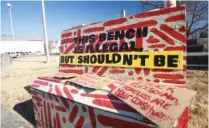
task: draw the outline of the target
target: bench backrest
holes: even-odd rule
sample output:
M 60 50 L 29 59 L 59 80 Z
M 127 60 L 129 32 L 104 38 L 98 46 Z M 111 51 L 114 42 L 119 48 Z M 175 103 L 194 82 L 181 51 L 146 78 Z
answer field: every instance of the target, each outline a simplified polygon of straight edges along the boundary
M 131 16 L 116 19 L 103 22 L 99 22 L 83 26 L 79 26 L 62 31 L 61 39 L 60 54 L 61 52 L 60 60 L 59 71 L 67 73 L 76 73 L 80 74 L 87 73 L 93 73 L 101 76 L 105 76 L 117 78 L 141 79 L 158 82 L 172 83 L 185 85 L 184 72 L 186 68 L 186 13 L 185 6 L 178 6 L 180 7 L 167 8 L 138 14 Z

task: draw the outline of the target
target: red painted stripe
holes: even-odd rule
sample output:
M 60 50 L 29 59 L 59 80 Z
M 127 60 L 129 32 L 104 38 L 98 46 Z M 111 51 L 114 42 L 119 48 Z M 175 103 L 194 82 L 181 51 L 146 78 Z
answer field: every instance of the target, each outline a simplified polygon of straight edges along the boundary
M 140 74 L 141 70 L 141 68 L 136 68 L 134 69 L 136 74 Z
M 41 122 L 41 124 L 44 128 L 44 124 L 43 113 L 42 108 L 41 111 L 41 120 L 40 118 Z
M 172 16 L 165 19 L 166 22 L 173 22 L 185 20 L 185 14 L 179 14 L 181 15 Z
M 174 40 L 172 39 L 168 36 L 162 32 L 155 28 L 152 28 L 151 31 L 152 32 L 156 35 L 158 36 L 168 44 L 173 45 L 175 44 Z
M 153 72 L 172 72 L 174 70 L 172 69 L 152 69 Z
M 70 43 L 74 43 L 74 38 L 66 38 L 68 39 L 63 39 L 61 40 L 61 44 Z
M 40 126 L 41 128 L 41 124 L 37 119 L 36 121 L 36 126 Z
M 97 124 L 96 126 L 96 120 L 95 116 L 94 109 L 93 107 L 89 107 L 89 115 L 92 126 L 92 128 L 96 128 Z
M 162 24 L 160 27 L 161 31 L 162 30 L 171 36 L 180 41 L 183 43 L 186 43 L 186 36 L 181 34 L 182 33 L 180 33 L 176 31 L 172 28 L 165 24 Z
M 66 109 L 64 107 L 55 105 L 55 109 L 62 112 L 66 112 Z
M 72 35 L 72 32 L 70 32 L 62 34 L 61 38 L 68 37 Z
M 35 84 L 37 84 L 45 86 L 49 85 L 48 84 L 48 82 L 36 80 L 32 83 Z
M 67 47 L 67 48 L 64 52 L 64 54 L 66 54 L 70 52 L 72 49 L 73 51 L 73 49 L 75 45 L 76 44 L 71 44 L 71 45 Z
M 82 74 L 84 73 L 83 70 L 78 70 L 70 69 L 68 70 L 59 70 L 59 72 L 67 73 L 71 73 Z
M 178 11 L 185 10 L 185 6 L 179 6 L 181 7 L 168 8 L 160 10 L 153 11 L 144 13 L 136 14 L 135 17 L 138 18 L 142 18 L 156 16 L 160 16 L 166 14 L 167 14 Z
M 85 33 L 90 33 L 94 32 L 103 31 L 104 29 L 104 27 L 92 27 L 94 28 L 89 28 L 82 31 Z
M 50 105 L 51 104 L 47 103 L 48 116 L 49 123 L 51 126 L 52 122 L 51 117 L 51 112 Z
M 97 117 L 98 121 L 104 126 L 106 127 L 119 128 L 154 128 L 154 126 L 151 126 L 147 124 L 142 124 L 128 121 L 119 119 L 118 118 L 114 118 L 112 117 L 99 114 Z
M 146 68 L 144 68 L 144 73 L 145 75 L 149 75 L 150 71 L 150 69 Z
M 54 126 L 53 124 L 54 128 L 58 128 L 57 127 L 56 123 L 57 125 L 56 121 L 56 117 L 54 115 L 53 120 L 53 122 Z
M 61 102 L 62 100 L 64 107 L 65 105 L 65 108 L 69 109 L 70 106 L 66 99 L 62 98 L 61 97 Z
M 40 102 L 36 102 L 36 105 L 39 107 L 43 107 L 42 103 Z
M 131 112 L 137 112 L 135 110 L 126 104 L 122 104 L 109 101 L 108 100 L 94 99 L 92 102 L 92 103 L 101 107 L 105 107 L 110 109 L 114 109 L 126 111 Z
M 33 83 L 31 86 L 35 88 L 39 88 L 41 86 Z
M 184 77 L 184 75 L 180 74 L 154 74 L 155 79 L 156 78 L 169 79 L 183 79 Z
M 124 68 L 123 70 L 117 69 L 110 69 L 109 72 L 110 73 L 116 74 L 125 73 L 125 72 Z
M 80 116 L 80 117 L 75 126 L 75 128 L 82 128 L 83 125 L 85 120 L 83 116 Z
M 101 76 L 107 71 L 108 67 L 102 67 L 102 69 L 96 74 L 99 76 Z
M 55 89 L 55 90 L 58 96 L 62 96 L 62 93 L 58 86 L 56 84 Z
M 163 44 L 156 44 L 148 46 L 150 48 L 163 48 L 167 45 Z
M 62 118 L 64 125 L 66 122 L 66 118 L 64 117 Z
M 86 112 L 86 109 L 84 105 L 82 105 L 82 108 L 83 112 Z
M 93 73 L 96 73 L 100 67 L 101 66 L 94 66 L 92 70 Z
M 166 51 L 184 51 L 185 53 L 186 49 L 185 46 L 178 46 L 174 47 L 167 47 L 163 50 Z
M 103 26 L 109 26 L 121 24 L 127 21 L 127 19 L 125 18 L 121 18 L 119 19 L 111 20 L 104 22 Z
M 143 38 L 136 38 L 136 48 L 143 48 Z
M 112 90 L 116 89 L 117 87 L 113 84 L 109 84 L 108 87 L 109 88 Z
M 168 80 L 163 80 L 163 82 L 167 83 L 180 84 L 185 84 L 187 82 L 180 80 L 166 79 Z
M 38 110 L 35 104 L 32 105 L 34 110 L 37 112 L 38 112 Z
M 52 82 L 60 83 L 62 81 L 60 79 L 49 77 L 38 77 L 38 79 L 45 80 Z
M 63 46 L 64 47 L 63 45 L 59 47 L 60 54 L 61 53 L 63 53 L 63 48 L 64 50 Z
M 59 103 L 59 100 L 57 96 L 53 95 L 53 96 L 57 103 L 58 101 Z
M 56 116 L 57 128 L 61 128 L 61 124 L 60 120 L 59 113 L 56 113 Z
M 133 71 L 129 71 L 128 74 L 130 76 L 134 75 L 133 74 Z
M 52 88 L 50 88 L 48 92 L 51 93 L 52 93 Z
M 44 118 L 45 118 L 44 122 L 47 123 L 48 123 L 47 112 L 47 108 L 45 100 L 44 103 Z M 47 128 L 47 125 L 46 126 Z
M 32 95 L 38 95 L 38 92 L 34 90 L 30 90 Z
M 145 21 L 134 24 L 128 25 L 121 27 L 111 29 L 107 30 L 107 32 L 118 31 L 125 30 L 133 28 L 147 27 L 156 25 L 157 23 L 157 21 L 155 20 L 147 20 L 149 21 Z
M 114 100 L 120 100 L 113 95 L 96 94 L 91 94 L 81 93 L 80 95 L 84 97 L 88 97 L 97 98 L 105 99 Z
M 85 66 L 85 73 L 88 73 L 88 68 L 89 67 Z
M 69 117 L 69 122 L 71 122 L 72 123 L 76 117 L 76 116 L 78 112 L 78 107 L 75 105 L 73 108 Z
M 40 97 L 36 96 L 32 96 L 32 99 L 38 102 L 41 102 L 42 100 Z
M 150 37 L 146 40 L 148 44 L 149 43 L 152 44 L 160 42 L 158 41 L 160 40 L 152 36 L 148 36 Z
M 70 92 L 74 94 L 77 94 L 78 92 L 79 91 L 75 89 L 71 89 Z
M 73 98 L 70 92 L 67 87 L 64 87 L 63 90 L 68 99 L 73 100 Z
M 181 32 L 186 32 L 186 28 L 187 27 L 183 26 L 179 28 L 178 31 Z

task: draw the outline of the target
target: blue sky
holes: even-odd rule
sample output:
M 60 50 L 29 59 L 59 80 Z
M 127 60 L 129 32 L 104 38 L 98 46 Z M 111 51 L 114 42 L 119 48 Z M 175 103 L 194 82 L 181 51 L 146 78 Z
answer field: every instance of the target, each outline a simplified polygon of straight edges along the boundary
M 65 1 L 61 2 L 51 1 L 45 1 L 46 16 L 48 36 L 49 40 L 59 40 L 62 30 L 78 25 L 83 24 L 87 24 L 99 21 L 103 21 L 112 19 L 120 17 L 120 13 L 121 9 L 126 9 L 126 15 L 128 16 L 142 12 L 140 2 L 138 1 L 119 1 L 115 2 L 111 1 L 91 2 L 83 1 Z M 41 37 L 42 39 L 43 35 L 42 17 L 41 2 L 39 1 L 31 1 L 33 2 L 25 1 L 11 1 L 12 7 L 12 14 L 14 27 L 14 31 L 16 36 Z M 9 1 L 4 1 L 1 3 L 2 9 L 2 34 L 11 35 L 10 21 L 9 16 L 9 12 L 6 4 Z

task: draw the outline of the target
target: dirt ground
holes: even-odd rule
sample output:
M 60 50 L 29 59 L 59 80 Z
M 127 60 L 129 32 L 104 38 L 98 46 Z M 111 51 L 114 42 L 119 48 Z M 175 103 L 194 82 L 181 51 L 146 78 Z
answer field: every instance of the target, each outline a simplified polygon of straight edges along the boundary
M 40 56 L 38 57 L 29 57 L 19 58 L 14 60 L 12 65 L 6 68 L 2 69 L 1 74 L 1 105 L 11 111 L 16 111 L 19 105 L 22 103 L 30 102 L 31 97 L 27 90 L 29 85 L 31 84 L 33 80 L 39 76 L 44 76 L 53 74 L 57 72 L 58 70 L 58 56 L 51 56 L 51 63 L 49 64 L 44 64 L 45 58 L 44 56 Z M 190 108 L 190 115 L 189 128 L 207 128 L 208 126 L 208 71 L 198 70 L 188 70 L 187 73 L 187 77 L 186 79 L 188 88 L 197 91 L 197 95 L 192 100 L 189 106 Z M 29 122 L 28 125 L 29 127 L 33 127 L 32 126 Z M 24 118 L 21 119 L 27 122 Z

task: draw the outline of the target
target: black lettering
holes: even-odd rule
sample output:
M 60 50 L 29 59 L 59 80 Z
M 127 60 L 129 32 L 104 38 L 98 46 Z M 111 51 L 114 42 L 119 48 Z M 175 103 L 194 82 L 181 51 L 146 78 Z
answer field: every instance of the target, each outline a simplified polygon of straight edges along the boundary
M 77 49 L 77 53 L 82 53 L 83 51 L 83 46 L 78 46 Z
M 112 63 L 115 63 L 113 64 L 118 63 L 121 61 L 121 55 L 116 53 L 113 53 L 112 56 Z
M 125 51 L 129 51 L 129 48 L 127 42 L 123 42 L 121 45 L 119 50 L 120 52 Z
M 89 55 L 85 56 L 84 54 L 83 59 L 83 63 L 88 64 L 89 64 Z
M 111 64 L 112 62 L 110 59 L 110 58 L 109 54 L 106 54 L 106 62 L 107 64 Z
M 138 38 L 142 37 L 142 34 L 141 30 L 142 32 L 141 28 L 137 28 L 136 37 L 137 38 Z
M 126 37 L 127 39 L 131 39 L 134 38 L 135 34 L 135 30 L 133 29 L 128 29 L 126 32 Z
M 147 37 L 148 33 L 148 27 L 144 27 L 143 30 L 143 37 Z
M 132 65 L 133 56 L 131 55 L 124 54 L 123 57 L 123 65 Z
M 108 44 L 103 44 L 102 47 L 102 52 L 108 52 Z
M 63 56 L 61 56 L 60 61 L 60 63 L 64 63 L 65 57 Z
M 163 55 L 155 55 L 154 58 L 154 66 L 160 66 L 160 67 L 165 65 L 165 56 Z
M 178 65 L 177 64 L 179 56 L 177 55 L 168 55 L 168 63 L 167 61 L 168 67 L 177 67 Z
M 98 56 L 98 63 L 101 64 L 105 62 L 105 55 L 103 54 L 99 55 Z
M 100 33 L 99 36 L 99 41 L 105 41 L 106 39 L 106 33 Z
M 138 56 L 141 60 L 141 65 L 144 66 L 147 64 L 145 62 L 146 60 L 148 58 L 150 57 L 147 55 L 140 55 Z
M 75 38 L 74 39 L 74 43 L 77 43 L 78 37 L 77 37 Z
M 109 47 L 109 51 L 111 52 L 115 52 L 118 51 L 118 44 L 116 43 L 111 43 Z
M 92 33 L 89 37 L 89 42 L 91 43 L 95 41 L 95 35 L 93 34 Z
M 116 31 L 115 34 L 115 40 L 119 40 L 118 39 L 120 40 L 124 39 L 124 30 L 120 31 Z
M 90 58 L 90 60 L 91 64 L 95 64 L 97 62 L 97 58 L 96 55 L 92 55 Z
M 82 56 L 78 56 L 78 63 L 81 64 L 82 62 Z
M 108 35 L 107 40 L 109 41 L 114 39 L 114 32 L 108 32 Z

